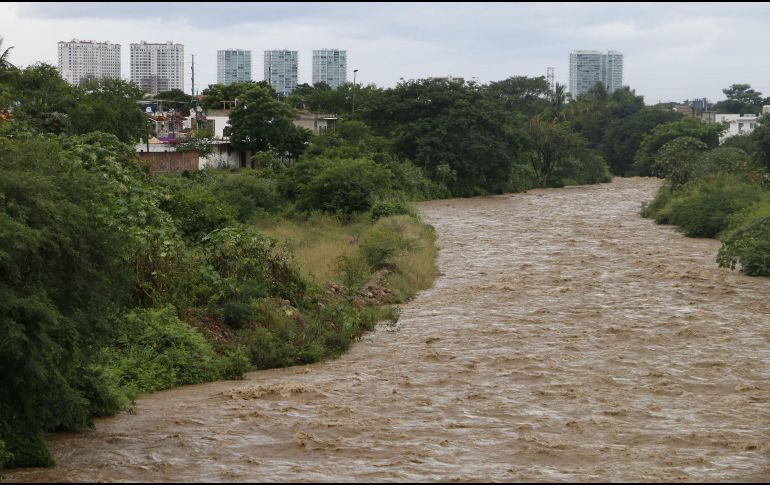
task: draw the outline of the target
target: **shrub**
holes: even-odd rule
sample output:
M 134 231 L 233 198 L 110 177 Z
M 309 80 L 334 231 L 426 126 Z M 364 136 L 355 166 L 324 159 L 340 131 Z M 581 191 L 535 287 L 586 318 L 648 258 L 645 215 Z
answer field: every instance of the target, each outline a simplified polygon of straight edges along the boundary
M 327 164 L 304 185 L 300 189 L 296 199 L 297 209 L 301 211 L 308 211 L 319 210 L 329 213 L 338 214 L 348 221 L 353 214 L 367 211 L 372 207 L 373 198 L 391 191 L 393 187 L 392 172 L 368 159 L 354 159 L 352 160 L 337 160 Z
M 249 304 L 238 302 L 227 302 L 222 309 L 222 318 L 225 324 L 235 329 L 241 328 L 250 322 L 253 318 L 253 313 Z
M 278 193 L 276 181 L 272 179 L 262 178 L 257 172 L 247 170 L 233 173 L 218 170 L 215 174 L 214 191 L 233 208 L 236 218 L 241 222 L 247 222 L 251 216 L 261 211 L 272 212 L 279 210 L 283 204 L 283 200 Z
M 353 294 L 364 285 L 371 275 L 372 271 L 365 257 L 359 254 L 351 256 L 341 256 L 337 258 L 336 265 L 336 270 L 340 277 L 341 282 L 348 290 L 349 294 Z
M 242 285 L 247 284 L 253 289 L 254 284 L 265 285 L 271 295 L 276 295 L 296 303 L 301 300 L 306 290 L 306 283 L 301 277 L 289 253 L 254 229 L 245 227 L 229 227 L 213 231 L 202 239 L 204 253 L 206 260 L 223 279 L 223 284 L 231 289 L 221 296 L 228 297 Z
M 726 228 L 729 216 L 752 205 L 763 197 L 763 192 L 759 186 L 747 183 L 733 176 L 721 175 L 698 181 L 691 188 L 676 196 L 669 202 L 663 210 L 671 224 L 679 225 L 686 235 L 697 237 L 713 237 Z
M 114 346 L 103 348 L 102 359 L 107 376 L 126 390 L 128 395 L 132 397 L 137 393 L 150 392 L 179 385 L 198 383 L 213 380 L 219 377 L 217 370 L 220 364 L 211 347 L 201 334 L 179 319 L 173 307 L 159 309 L 131 311 L 116 323 L 121 328 Z
M 748 154 L 741 149 L 721 146 L 704 154 L 699 161 L 693 172 L 694 177 L 700 178 L 704 178 L 711 175 L 723 174 L 736 175 L 747 175 L 757 170 Z
M 213 193 L 209 187 L 201 183 L 176 183 L 161 203 L 161 208 L 171 214 L 180 230 L 189 240 L 197 241 L 212 231 L 235 224 L 235 212 L 227 203 Z
M 703 142 L 695 138 L 687 136 L 683 136 L 666 143 L 659 149 L 655 155 L 653 169 L 655 172 L 661 174 L 675 186 L 682 185 L 691 179 L 698 163 L 698 161 L 708 149 L 708 146 Z
M 416 248 L 416 240 L 404 236 L 404 225 L 402 221 L 397 218 L 389 218 L 378 221 L 374 226 L 364 233 L 360 245 L 361 252 L 369 265 L 375 270 L 387 267 L 393 264 L 392 258 L 401 254 L 402 252 Z
M 717 261 L 721 267 L 728 267 L 733 269 L 740 263 L 742 273 L 752 276 L 770 276 L 770 202 L 764 201 L 736 215 L 731 221 L 730 228 L 722 237 L 722 243 L 717 256 Z
M 396 200 L 381 200 L 374 203 L 370 211 L 372 221 L 376 221 L 381 218 L 397 215 L 407 215 L 417 220 L 419 219 L 416 209 L 410 204 L 408 202 Z

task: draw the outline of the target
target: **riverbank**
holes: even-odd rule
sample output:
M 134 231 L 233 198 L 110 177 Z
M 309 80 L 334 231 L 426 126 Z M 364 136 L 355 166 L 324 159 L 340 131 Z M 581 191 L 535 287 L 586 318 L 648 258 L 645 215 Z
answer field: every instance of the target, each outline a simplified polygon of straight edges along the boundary
M 661 182 L 657 179 L 617 178 L 611 183 L 469 199 L 437 200 L 418 204 L 426 222 L 437 228 L 441 278 L 402 308 L 399 323 L 367 334 L 340 358 L 305 366 L 248 373 L 244 381 L 223 381 L 178 388 L 144 396 L 137 401 L 136 413 L 100 420 L 90 433 L 51 435 L 50 445 L 58 464 L 55 468 L 7 471 L 8 481 L 518 481 L 690 481 L 695 482 L 766 481 L 770 422 L 765 409 L 770 401 L 770 351 L 766 321 L 770 281 L 717 267 L 712 261 L 719 242 L 709 239 L 688 239 L 674 229 L 639 217 L 640 204 L 653 197 Z

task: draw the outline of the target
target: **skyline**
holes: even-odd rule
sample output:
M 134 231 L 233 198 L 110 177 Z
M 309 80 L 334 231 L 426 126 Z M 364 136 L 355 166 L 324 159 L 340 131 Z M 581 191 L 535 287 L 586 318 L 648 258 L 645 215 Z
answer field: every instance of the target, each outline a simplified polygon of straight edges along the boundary
M 770 97 L 770 64 L 762 49 L 770 40 L 770 32 L 763 28 L 762 19 L 770 17 L 770 4 L 472 4 L 248 4 L 221 4 L 182 11 L 174 4 L 43 4 L 7 3 L 0 5 L 0 17 L 11 20 L 2 27 L 3 48 L 14 46 L 9 61 L 22 67 L 38 61 L 57 65 L 57 42 L 74 39 L 121 44 L 121 73 L 123 79 L 130 79 L 130 43 L 171 41 L 185 45 L 185 93 L 190 91 L 190 57 L 194 53 L 197 91 L 217 81 L 216 50 L 241 49 L 254 51 L 252 79 L 261 81 L 263 51 L 288 48 L 299 52 L 299 83 L 312 83 L 312 51 L 327 48 L 348 51 L 348 76 L 357 68 L 359 83 L 392 88 L 399 80 L 451 75 L 485 83 L 515 76 L 545 76 L 547 67 L 554 66 L 556 83 L 569 85 L 569 53 L 574 50 L 615 50 L 624 53 L 624 82 L 651 103 L 707 97 L 714 102 L 725 98 L 721 90 L 734 83 L 746 83 Z

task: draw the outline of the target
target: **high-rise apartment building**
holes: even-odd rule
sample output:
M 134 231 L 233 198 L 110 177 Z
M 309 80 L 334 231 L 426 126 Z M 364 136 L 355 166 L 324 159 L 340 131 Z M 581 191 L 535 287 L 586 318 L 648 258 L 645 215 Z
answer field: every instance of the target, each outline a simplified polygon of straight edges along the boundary
M 264 78 L 280 95 L 285 96 L 289 94 L 295 89 L 298 84 L 298 52 L 286 50 L 271 50 L 264 52 Z
M 229 49 L 227 50 L 217 50 L 217 83 L 228 85 L 235 82 L 246 82 L 252 80 L 251 59 L 251 50 Z
M 93 79 L 109 78 L 120 79 L 121 71 L 120 44 L 113 44 L 108 42 L 83 41 L 74 39 L 69 42 L 62 41 L 58 42 L 58 67 L 63 78 L 71 84 L 78 85 L 86 80 Z
M 313 84 L 322 82 L 335 89 L 339 86 L 347 82 L 347 59 L 345 50 L 333 49 L 325 49 L 321 50 L 313 50 L 312 65 L 312 80 Z
M 147 93 L 156 94 L 174 89 L 184 90 L 184 46 L 170 41 L 163 43 L 149 43 L 142 41 L 138 44 L 131 44 L 131 80 Z
M 569 90 L 572 97 L 576 98 L 593 88 L 598 82 L 602 82 L 610 93 L 622 86 L 623 60 L 622 52 L 610 51 L 603 52 L 597 51 L 579 50 L 570 53 L 570 81 Z

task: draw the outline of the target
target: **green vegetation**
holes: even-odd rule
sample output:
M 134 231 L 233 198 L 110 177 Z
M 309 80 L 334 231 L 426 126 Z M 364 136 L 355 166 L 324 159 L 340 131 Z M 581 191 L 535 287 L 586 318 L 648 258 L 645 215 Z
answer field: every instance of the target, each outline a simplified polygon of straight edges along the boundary
M 713 144 L 713 136 L 718 135 L 690 123 L 686 126 L 680 122 L 660 126 L 646 137 L 637 155 L 637 162 L 644 160 L 643 164 L 655 173 L 665 176 L 666 180 L 653 201 L 642 208 L 642 216 L 653 218 L 657 222 L 677 225 L 689 237 L 716 237 L 723 241 L 717 256 L 718 265 L 734 269 L 738 267 L 746 274 L 754 276 L 770 276 L 770 180 L 762 144 L 769 130 L 766 121 L 749 135 L 729 139 L 720 147 Z M 658 149 L 653 153 L 653 148 L 659 145 Z M 648 161 L 651 155 L 653 162 Z
M 652 157 L 643 166 L 669 172 L 688 156 L 687 147 L 670 146 L 658 160 L 656 150 L 683 132 L 711 146 L 711 135 L 651 110 L 628 88 L 609 95 L 601 86 L 569 104 L 562 85 L 551 92 L 544 78 L 515 77 L 486 85 L 432 80 L 404 81 L 394 88 L 302 86 L 283 100 L 265 82 L 208 86 L 202 105 L 221 109 L 226 101 L 239 101 L 231 114 L 233 148 L 250 151 L 253 170 L 215 170 L 151 178 L 135 158 L 133 145 L 145 131 L 145 117 L 136 104 L 143 94 L 129 82 L 104 80 L 73 88 L 63 81 L 54 66 L 13 67 L 5 50 L 0 58 L 0 463 L 0 467 L 46 465 L 52 462 L 42 436 L 47 431 L 87 429 L 93 418 L 125 410 L 139 393 L 241 375 L 251 369 L 309 363 L 338 355 L 379 321 L 396 321 L 399 312 L 389 304 L 405 301 L 436 278 L 434 232 L 419 221 L 412 200 L 527 190 L 534 187 L 604 182 L 630 168 L 620 160 L 639 146 Z M 736 177 L 735 184 L 760 184 L 743 169 L 768 163 L 765 137 L 757 135 L 755 152 L 734 163 L 736 152 L 711 152 L 707 161 L 688 169 L 686 178 L 714 176 Z M 762 230 L 734 215 L 751 211 L 745 203 L 724 214 L 735 240 L 725 259 L 762 267 L 752 252 L 761 246 L 750 242 Z M 298 108 L 337 112 L 344 115 L 334 130 L 315 136 L 291 123 Z M 190 99 L 182 92 L 167 92 L 157 97 L 187 107 Z M 206 151 L 208 136 L 201 134 L 182 148 Z M 682 124 L 660 131 L 658 124 L 671 121 Z M 710 187 L 686 193 L 713 195 Z M 622 139 L 620 149 L 608 146 Z

